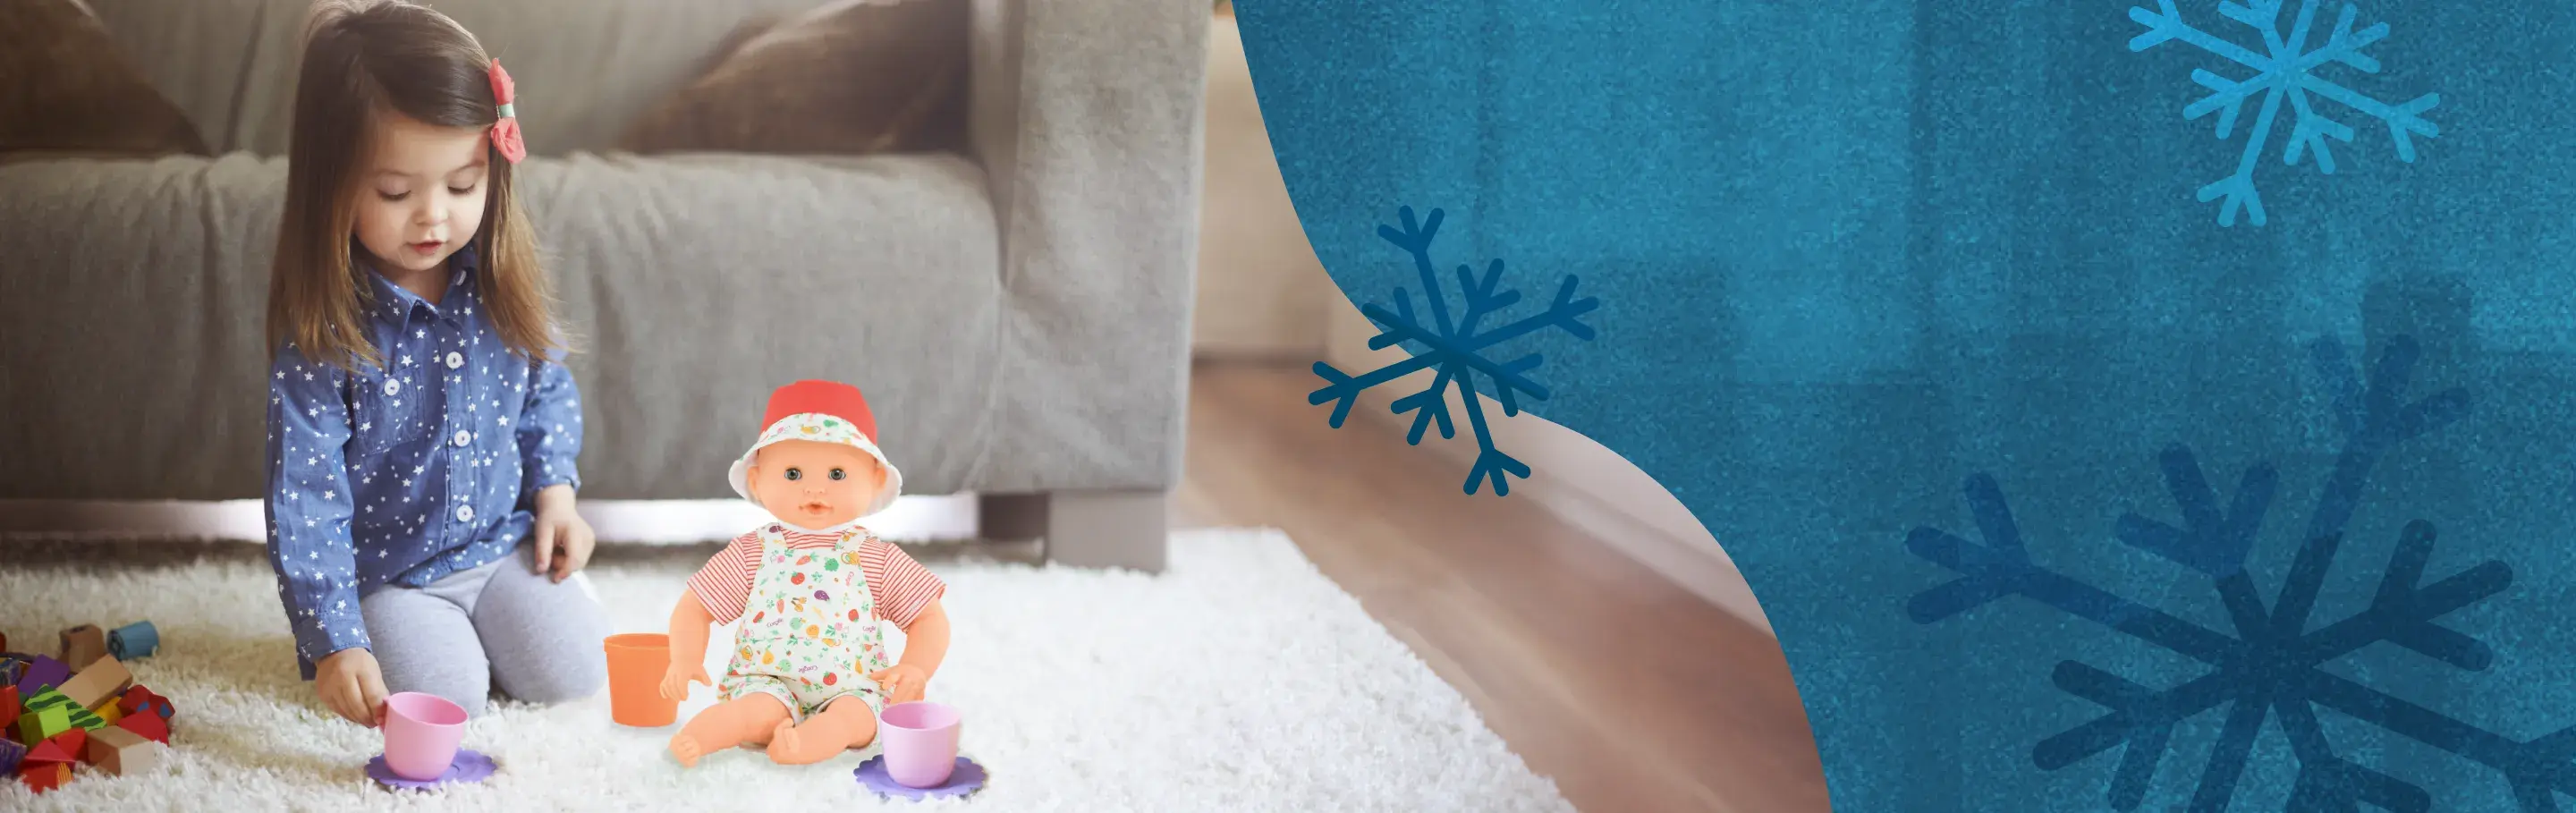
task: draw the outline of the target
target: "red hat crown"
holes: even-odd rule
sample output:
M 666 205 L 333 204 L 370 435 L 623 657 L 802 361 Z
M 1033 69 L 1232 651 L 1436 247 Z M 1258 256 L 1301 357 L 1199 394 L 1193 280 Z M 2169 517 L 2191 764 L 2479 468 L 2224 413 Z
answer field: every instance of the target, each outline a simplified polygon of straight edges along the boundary
M 778 388 L 771 396 L 761 426 L 761 432 L 789 415 L 809 413 L 826 414 L 849 422 L 873 443 L 876 436 L 876 424 L 860 390 L 854 386 L 838 382 L 815 380 L 803 380 Z

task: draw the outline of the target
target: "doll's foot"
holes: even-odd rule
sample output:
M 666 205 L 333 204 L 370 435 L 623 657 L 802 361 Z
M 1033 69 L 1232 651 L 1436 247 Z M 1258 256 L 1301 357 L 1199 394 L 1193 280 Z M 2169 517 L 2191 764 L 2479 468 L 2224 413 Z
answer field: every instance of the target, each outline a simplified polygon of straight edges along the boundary
M 800 725 L 782 722 L 774 729 L 767 752 L 774 763 L 796 765 L 816 763 L 835 757 L 847 749 L 866 746 L 874 738 L 875 722 L 872 710 L 862 702 L 835 702 Z
M 772 731 L 765 751 L 775 763 L 782 764 L 808 764 L 819 761 L 824 757 L 810 754 L 811 749 L 806 748 L 806 738 L 802 737 L 792 721 L 780 721 Z
M 674 736 L 669 743 L 669 750 L 684 767 L 693 767 L 704 753 L 703 745 L 694 737 L 684 731 Z

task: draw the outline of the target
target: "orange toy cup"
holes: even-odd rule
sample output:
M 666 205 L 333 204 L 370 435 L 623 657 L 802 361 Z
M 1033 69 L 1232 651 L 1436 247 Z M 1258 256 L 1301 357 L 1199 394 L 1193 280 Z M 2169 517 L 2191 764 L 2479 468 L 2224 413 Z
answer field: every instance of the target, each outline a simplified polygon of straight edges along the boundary
M 678 700 L 660 697 L 659 686 L 671 660 L 668 635 L 659 633 L 628 633 L 608 636 L 604 642 L 613 720 L 618 724 L 637 727 L 660 727 L 672 724 L 676 720 Z

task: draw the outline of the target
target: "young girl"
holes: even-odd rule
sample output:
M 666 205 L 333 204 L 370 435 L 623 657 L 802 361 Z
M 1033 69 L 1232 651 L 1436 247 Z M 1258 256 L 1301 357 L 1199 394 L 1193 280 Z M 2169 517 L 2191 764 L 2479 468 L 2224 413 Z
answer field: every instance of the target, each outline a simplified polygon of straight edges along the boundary
M 521 156 L 509 78 L 467 31 L 437 12 L 396 0 L 323 0 L 309 23 L 296 95 L 285 204 L 268 301 L 268 342 L 275 352 L 267 424 L 269 550 L 304 676 L 333 713 L 371 727 L 390 691 L 438 694 L 480 714 L 491 691 L 541 704 L 588 696 L 604 683 L 605 613 L 573 577 L 592 552 L 592 532 L 574 510 L 582 416 L 573 379 L 564 366 L 529 223 L 513 197 L 513 165 Z

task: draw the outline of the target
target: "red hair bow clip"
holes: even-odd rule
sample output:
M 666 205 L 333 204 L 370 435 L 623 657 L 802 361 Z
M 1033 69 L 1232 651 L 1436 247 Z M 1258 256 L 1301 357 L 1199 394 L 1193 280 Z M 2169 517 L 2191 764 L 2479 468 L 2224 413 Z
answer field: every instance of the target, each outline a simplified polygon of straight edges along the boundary
M 489 77 L 498 106 L 498 119 L 491 129 L 490 138 L 503 157 L 515 165 L 527 155 L 514 109 L 514 86 L 511 79 L 498 60 L 494 59 L 490 62 Z

